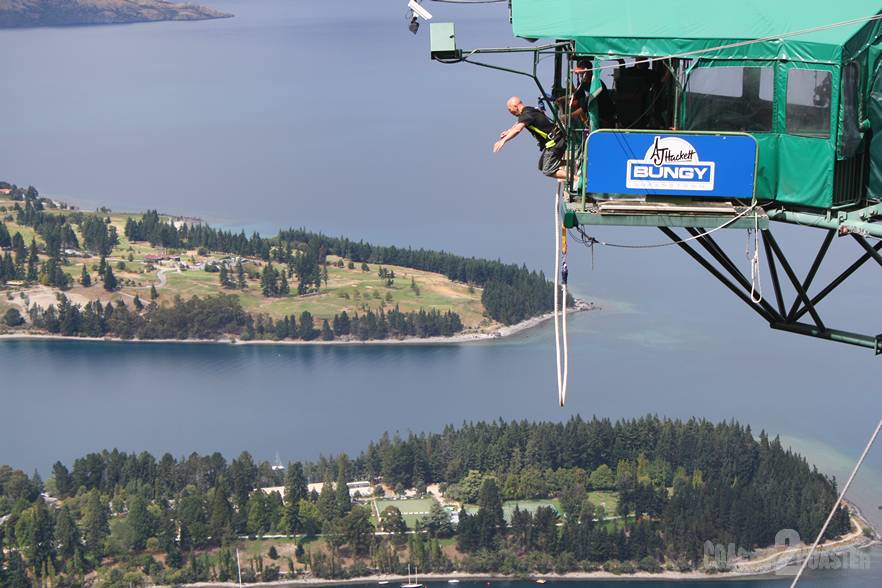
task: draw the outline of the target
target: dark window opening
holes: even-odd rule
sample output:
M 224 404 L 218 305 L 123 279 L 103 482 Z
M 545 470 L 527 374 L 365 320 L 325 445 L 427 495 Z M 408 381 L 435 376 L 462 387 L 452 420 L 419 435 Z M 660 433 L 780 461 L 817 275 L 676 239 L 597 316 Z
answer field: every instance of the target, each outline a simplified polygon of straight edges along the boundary
M 849 158 L 855 155 L 861 143 L 862 135 L 860 131 L 860 124 L 862 117 L 860 99 L 860 66 L 853 61 L 843 69 L 841 98 L 842 102 L 842 124 L 840 142 L 840 153 L 843 158 Z
M 786 132 L 790 134 L 810 137 L 829 138 L 830 134 L 830 129 L 832 89 L 832 73 L 828 71 L 808 69 L 791 69 L 788 73 L 786 103 Z
M 685 126 L 687 130 L 737 132 L 771 132 L 773 127 L 774 71 L 768 67 L 746 67 L 726 66 L 722 67 L 700 67 L 692 70 L 687 83 L 685 101 Z
M 675 82 L 671 60 L 657 61 L 646 63 L 644 58 L 622 58 L 613 60 L 603 60 L 599 62 L 599 73 L 602 84 L 601 93 L 597 99 L 600 128 L 637 129 L 670 129 L 673 124 Z

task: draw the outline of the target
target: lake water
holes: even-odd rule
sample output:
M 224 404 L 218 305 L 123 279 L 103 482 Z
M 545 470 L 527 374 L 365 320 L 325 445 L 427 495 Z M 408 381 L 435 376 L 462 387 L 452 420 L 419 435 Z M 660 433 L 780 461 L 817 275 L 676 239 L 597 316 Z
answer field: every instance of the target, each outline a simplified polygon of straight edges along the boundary
M 283 226 L 300 226 L 382 243 L 440 248 L 552 270 L 551 185 L 536 172 L 533 141 L 520 138 L 494 157 L 489 146 L 512 119 L 501 106 L 512 93 L 534 102 L 537 91 L 522 79 L 484 70 L 429 63 L 426 28 L 415 37 L 407 33 L 403 1 L 225 0 L 211 4 L 237 18 L 204 22 L 0 31 L 0 71 L 5 72 L 0 125 L 0 177 L 91 207 L 106 205 L 116 210 L 153 209 L 203 217 L 217 224 L 271 232 Z M 621 418 L 653 413 L 675 417 L 733 418 L 781 436 L 825 471 L 843 480 L 881 413 L 880 362 L 871 352 L 772 332 L 674 248 L 634 251 L 598 249 L 594 256 L 573 246 L 570 256 L 571 288 L 601 303 L 604 311 L 581 315 L 571 323 L 571 395 L 566 409 L 557 408 L 552 333 L 549 325 L 509 340 L 453 346 L 290 347 L 16 342 L 0 343 L 0 462 L 31 470 L 107 447 L 181 455 L 219 450 L 231 457 L 246 449 L 261 459 L 308 459 L 338 451 L 357 452 L 385 431 L 439 431 L 445 424 L 481 419 L 564 419 L 576 414 Z M 431 5 L 437 20 L 455 20 L 461 47 L 513 43 L 504 6 Z M 878 333 L 879 269 L 867 266 L 844 291 L 830 300 L 828 324 Z M 882 451 L 872 454 L 851 496 L 882 528 Z M 780 230 L 779 239 L 804 271 L 821 236 L 808 229 Z M 882 565 L 873 572 L 827 576 L 822 585 L 867 586 L 882 583 Z M 663 237 L 650 230 L 604 230 L 598 236 L 611 242 L 658 243 Z M 836 242 L 818 283 L 859 253 L 855 244 Z M 720 238 L 746 271 L 743 232 Z

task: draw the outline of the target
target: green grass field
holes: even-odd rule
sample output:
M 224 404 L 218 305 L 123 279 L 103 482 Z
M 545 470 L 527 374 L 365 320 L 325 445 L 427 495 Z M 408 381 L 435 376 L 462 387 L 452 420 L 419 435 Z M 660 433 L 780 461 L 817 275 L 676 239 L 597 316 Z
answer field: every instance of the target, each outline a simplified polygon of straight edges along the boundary
M 396 273 L 395 285 L 388 287 L 377 275 L 378 265 L 370 265 L 370 271 L 365 272 L 358 268 L 352 270 L 328 265 L 328 283 L 317 295 L 299 296 L 294 293 L 278 298 L 267 298 L 262 295 L 258 280 L 248 280 L 247 290 L 225 290 L 220 287 L 219 274 L 195 269 L 179 273 L 169 271 L 167 289 L 170 301 L 175 294 L 184 297 L 213 295 L 222 292 L 238 295 L 245 311 L 252 313 L 264 313 L 276 318 L 307 311 L 319 319 L 329 319 L 345 310 L 348 314 L 363 313 L 366 307 L 376 312 L 382 307 L 389 311 L 397 305 L 404 312 L 435 308 L 441 311 L 453 310 L 458 313 L 466 326 L 476 326 L 484 320 L 480 289 L 470 291 L 467 286 L 452 282 L 441 275 L 395 266 L 384 266 Z M 419 295 L 410 287 L 412 277 L 420 291 Z M 291 279 L 291 289 L 296 291 L 296 277 Z M 330 257 L 332 263 L 336 258 Z
M 434 502 L 436 502 L 434 498 L 393 500 L 380 499 L 376 500 L 376 507 L 373 511 L 373 522 L 377 526 L 377 512 L 382 513 L 384 509 L 390 506 L 394 506 L 400 510 L 405 521 L 409 529 L 413 529 L 417 521 L 427 516 Z
M 122 287 L 119 293 L 110 294 L 100 293 L 101 299 L 119 298 L 129 300 L 137 294 L 144 300 L 152 283 L 158 286 L 161 304 L 170 304 L 178 294 L 185 299 L 194 296 L 206 297 L 223 293 L 236 295 L 247 312 L 267 314 L 275 319 L 308 311 L 320 322 L 344 311 L 350 315 L 383 309 L 388 312 L 397 306 L 404 312 L 435 309 L 444 312 L 451 310 L 458 313 L 466 328 L 484 327 L 493 324 L 484 315 L 480 290 L 450 281 L 443 275 L 395 266 L 383 266 L 397 275 L 391 288 L 378 275 L 379 266 L 371 263 L 368 271 L 362 271 L 358 263 L 354 269 L 332 265 L 340 258 L 329 256 L 328 279 L 319 293 L 303 296 L 296 295 L 296 276 L 289 279 L 292 293 L 284 297 L 267 298 L 262 295 L 259 280 L 249 280 L 245 290 L 222 289 L 218 273 L 194 268 L 187 271 L 166 273 L 167 285 L 159 288 L 158 265 L 148 272 L 145 255 L 161 251 L 143 242 L 130 242 L 123 232 L 128 218 L 140 219 L 140 214 L 110 213 L 110 219 L 118 234 L 119 242 L 107 259 Z M 62 268 L 74 281 L 72 292 L 92 299 L 98 293 L 96 289 L 82 290 L 78 285 L 84 262 L 89 269 L 94 283 L 99 283 L 99 276 L 91 268 L 99 263 L 98 257 L 70 258 L 70 264 Z M 193 266 L 208 259 L 224 257 L 219 252 L 200 257 L 196 251 L 179 252 L 181 260 Z M 20 232 L 28 244 L 35 233 L 31 228 L 4 221 L 11 233 Z M 260 273 L 264 264 L 256 259 L 246 263 L 246 271 Z M 0 200 L 0 206 L 6 206 L 8 215 L 14 203 L 8 200 Z M 53 214 L 66 215 L 71 211 L 51 210 Z M 117 268 L 118 261 L 125 261 L 124 271 Z M 75 233 L 82 240 L 78 227 L 74 226 Z M 83 214 L 99 214 L 80 210 Z
M 619 496 L 617 492 L 607 491 L 593 491 L 589 493 L 588 499 L 596 506 L 603 506 L 608 517 L 609 516 L 615 516 L 617 509 L 619 500 Z
M 545 507 L 549 506 L 553 508 L 560 514 L 562 514 L 562 510 L 559 499 L 548 499 L 512 500 L 503 502 L 503 512 L 506 521 L 510 521 L 512 513 L 517 506 L 520 510 L 526 510 L 534 514 L 539 507 Z M 616 511 L 618 504 L 618 492 L 594 491 L 588 494 L 589 500 L 596 506 L 604 505 L 607 517 L 616 515 Z M 465 508 L 469 514 L 475 514 L 478 510 L 478 505 L 466 505 Z

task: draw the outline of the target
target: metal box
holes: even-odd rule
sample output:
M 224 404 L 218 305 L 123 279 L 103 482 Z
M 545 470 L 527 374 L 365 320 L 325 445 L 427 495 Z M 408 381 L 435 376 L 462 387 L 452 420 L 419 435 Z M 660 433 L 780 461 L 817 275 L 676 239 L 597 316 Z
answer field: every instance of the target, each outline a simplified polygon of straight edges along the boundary
M 442 23 L 430 23 L 430 32 L 431 54 L 432 59 L 454 59 L 458 58 L 462 55 L 456 48 L 456 44 L 454 23 L 450 22 Z

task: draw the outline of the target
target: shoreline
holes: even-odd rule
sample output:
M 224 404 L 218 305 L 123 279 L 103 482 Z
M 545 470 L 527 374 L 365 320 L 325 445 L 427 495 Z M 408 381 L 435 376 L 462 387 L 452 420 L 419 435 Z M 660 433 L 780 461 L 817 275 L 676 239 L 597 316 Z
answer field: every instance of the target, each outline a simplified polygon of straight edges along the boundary
M 681 582 L 685 583 L 702 581 L 725 582 L 744 580 L 783 579 L 792 575 L 775 573 L 783 566 L 779 566 L 759 571 L 739 571 L 711 573 L 701 571 L 685 572 L 670 571 L 666 570 L 658 573 L 638 572 L 631 574 L 616 574 L 604 571 L 537 574 L 530 574 L 523 576 L 508 576 L 498 573 L 480 573 L 454 572 L 443 574 L 421 574 L 420 579 L 424 582 L 484 582 L 488 583 L 509 582 L 530 582 L 535 583 L 539 580 L 546 582 Z M 386 575 L 373 575 L 347 579 L 330 579 L 312 578 L 280 580 L 272 582 L 256 582 L 245 585 L 256 587 L 293 587 L 304 588 L 344 586 L 359 586 L 376 585 L 380 582 L 387 582 L 390 588 L 409 581 L 408 576 Z M 845 545 L 830 549 L 819 548 L 818 553 L 833 554 L 840 553 L 849 549 L 866 550 L 880 543 L 876 541 L 866 540 L 854 545 Z M 236 582 L 202 582 L 182 585 L 186 588 L 239 588 Z
M 706 571 L 683 572 L 667 570 L 657 573 L 640 571 L 632 574 L 615 574 L 607 571 L 527 574 L 522 576 L 509 576 L 499 573 L 480 573 L 458 572 L 424 574 L 420 576 L 425 582 L 446 582 L 453 580 L 460 582 L 535 582 L 539 580 L 555 582 L 583 582 L 616 581 L 664 582 L 671 581 L 685 582 L 706 581 L 723 582 L 741 580 L 782 579 L 792 577 L 791 571 L 784 571 L 791 563 L 791 559 L 806 555 L 810 547 L 806 544 L 778 551 L 773 547 L 758 550 L 756 558 L 732 562 L 731 571 L 711 573 Z M 855 528 L 850 534 L 828 544 L 819 546 L 815 558 L 824 555 L 828 557 L 869 550 L 882 544 L 876 531 L 855 506 L 848 503 Z M 287 586 L 304 588 L 366 585 L 387 582 L 392 588 L 399 583 L 411 582 L 409 577 L 389 574 L 378 574 L 359 578 L 339 579 L 304 578 L 252 583 L 247 586 L 264 587 L 283 587 Z M 231 582 L 202 582 L 182 585 L 188 588 L 238 588 L 239 584 Z M 873 537 L 864 536 L 865 529 L 873 530 Z
M 65 341 L 103 343 L 176 344 L 194 345 L 207 344 L 239 346 L 350 346 L 393 345 L 455 345 L 506 339 L 538 327 L 555 317 L 553 312 L 530 318 L 513 325 L 499 327 L 493 331 L 485 333 L 465 333 L 447 337 L 441 337 L 367 340 L 342 340 L 322 341 L 284 340 L 280 341 L 266 340 L 254 340 L 246 341 L 230 338 L 208 339 L 124 339 L 116 337 L 82 337 L 28 332 L 0 334 L 0 343 L 7 341 Z M 601 310 L 599 306 L 582 299 L 576 299 L 574 307 L 567 314 L 573 314 Z

